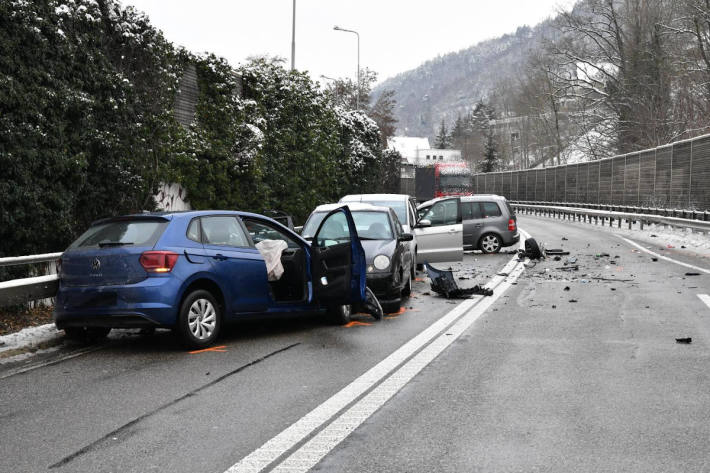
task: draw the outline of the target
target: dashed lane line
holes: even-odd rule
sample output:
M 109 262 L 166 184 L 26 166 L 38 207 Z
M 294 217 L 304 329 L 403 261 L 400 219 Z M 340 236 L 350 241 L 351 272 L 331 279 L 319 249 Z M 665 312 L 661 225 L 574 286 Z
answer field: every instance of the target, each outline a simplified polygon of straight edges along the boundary
M 655 257 L 689 268 L 709 274 L 710 274 L 710 270 L 676 260 L 659 254 L 650 250 L 635 242 L 623 237 L 619 237 L 627 243 Z
M 710 308 L 710 296 L 707 294 L 697 294 L 698 298 L 709 308 Z
M 485 298 L 478 296 L 465 300 L 448 313 L 344 388 L 228 469 L 225 473 L 259 473 L 307 438 L 345 408 L 380 383 L 381 389 L 377 388 L 359 402 L 368 400 L 366 405 L 356 404 L 278 466 L 281 472 L 290 467 L 298 460 L 298 464 L 309 465 L 305 469 L 298 467 L 293 471 L 308 471 L 316 463 L 381 405 L 392 396 L 427 364 L 423 361 L 431 356 L 430 362 L 467 328 L 510 286 L 523 270 L 525 266 L 514 256 L 499 273 L 508 274 L 494 276 L 486 287 L 496 289 L 494 295 Z M 348 430 L 339 434 L 335 431 L 348 419 Z M 524 248 L 524 241 L 529 235 L 521 229 L 520 247 Z M 382 382 L 389 374 L 412 356 L 415 356 L 391 376 Z M 380 404 L 373 409 L 375 399 L 380 399 Z M 300 460 L 305 456 L 312 459 L 304 463 Z M 463 318 L 466 322 L 455 323 Z M 474 310 L 479 304 L 483 308 Z M 433 339 L 437 339 L 423 350 Z M 303 450 L 307 445 L 309 450 Z

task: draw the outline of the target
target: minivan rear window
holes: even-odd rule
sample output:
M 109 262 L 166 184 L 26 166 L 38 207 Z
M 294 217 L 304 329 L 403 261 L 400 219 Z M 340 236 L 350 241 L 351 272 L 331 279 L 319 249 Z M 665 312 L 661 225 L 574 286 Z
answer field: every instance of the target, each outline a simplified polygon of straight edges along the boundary
M 99 223 L 91 227 L 72 244 L 68 249 L 111 246 L 154 247 L 169 222 L 162 220 L 151 220 L 137 219 L 135 220 L 125 220 L 111 221 Z
M 502 215 L 501 209 L 499 207 L 495 202 L 482 202 L 481 204 L 484 218 L 498 217 Z

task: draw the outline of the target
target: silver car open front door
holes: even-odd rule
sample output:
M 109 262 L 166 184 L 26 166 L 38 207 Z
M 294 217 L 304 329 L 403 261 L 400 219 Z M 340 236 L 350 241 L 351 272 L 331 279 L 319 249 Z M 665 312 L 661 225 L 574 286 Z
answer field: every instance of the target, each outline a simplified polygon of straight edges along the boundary
M 415 227 L 414 231 L 416 235 L 418 248 L 417 255 L 417 263 L 430 262 L 428 263 L 459 261 L 463 260 L 463 229 L 460 197 L 453 197 L 440 200 L 434 203 L 422 217 Z

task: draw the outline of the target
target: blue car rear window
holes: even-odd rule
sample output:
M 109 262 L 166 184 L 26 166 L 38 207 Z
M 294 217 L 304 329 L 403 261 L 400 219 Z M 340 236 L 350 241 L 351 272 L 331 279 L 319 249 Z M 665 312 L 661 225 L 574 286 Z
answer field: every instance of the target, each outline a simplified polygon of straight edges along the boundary
M 122 220 L 99 223 L 91 227 L 75 241 L 68 249 L 98 247 L 105 245 L 127 245 L 145 247 L 153 247 L 162 234 L 168 224 L 168 221 L 138 220 Z

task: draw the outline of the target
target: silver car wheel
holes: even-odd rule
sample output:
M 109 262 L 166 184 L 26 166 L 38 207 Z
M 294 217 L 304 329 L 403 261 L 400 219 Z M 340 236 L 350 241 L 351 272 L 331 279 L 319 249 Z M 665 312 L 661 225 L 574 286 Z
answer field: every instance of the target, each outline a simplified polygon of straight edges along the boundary
M 213 333 L 215 329 L 217 321 L 216 310 L 210 301 L 203 298 L 195 300 L 190 307 L 187 320 L 190 331 L 194 337 L 200 340 L 208 339 Z
M 498 238 L 494 235 L 485 235 L 481 241 L 481 246 L 484 251 L 488 253 L 496 252 L 499 248 L 500 244 Z

